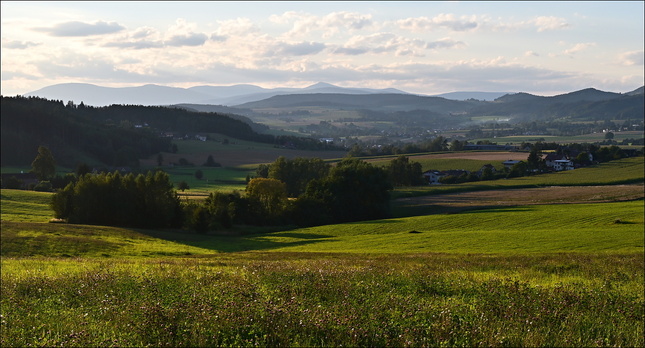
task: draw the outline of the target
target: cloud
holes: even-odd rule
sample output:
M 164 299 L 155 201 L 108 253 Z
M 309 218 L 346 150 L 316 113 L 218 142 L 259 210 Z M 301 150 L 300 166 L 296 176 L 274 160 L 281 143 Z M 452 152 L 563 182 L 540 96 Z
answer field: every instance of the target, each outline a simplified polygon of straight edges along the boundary
M 303 36 L 316 31 L 322 32 L 322 37 L 328 38 L 342 31 L 351 31 L 362 30 L 374 25 L 371 15 L 353 12 L 342 11 L 340 12 L 333 12 L 323 16 L 317 16 L 302 12 L 289 11 L 279 15 L 274 15 L 270 17 L 270 21 L 274 23 L 283 25 L 288 24 L 292 25 L 291 29 L 284 35 L 290 37 Z
M 222 21 L 218 21 L 220 26 L 217 30 L 213 35 L 217 36 L 226 37 L 243 37 L 260 32 L 260 28 L 256 25 L 248 18 L 237 18 L 237 19 Z
M 628 66 L 640 66 L 644 65 L 644 52 L 645 51 L 642 50 L 638 51 L 634 51 L 626 52 L 620 55 L 619 58 L 622 64 Z
M 377 33 L 366 36 L 355 36 L 349 39 L 347 43 L 340 47 L 335 48 L 331 53 L 342 55 L 359 55 L 368 53 L 379 54 L 386 54 L 393 53 L 397 56 L 415 56 L 422 57 L 424 49 L 430 49 L 434 50 L 439 49 L 458 48 L 466 46 L 463 42 L 445 38 L 432 42 L 428 42 L 417 39 L 410 39 L 390 33 Z
M 189 33 L 191 34 L 179 35 L 174 35 L 167 41 L 164 43 L 168 46 L 180 47 L 181 46 L 200 46 L 204 44 L 208 38 L 208 36 L 202 33 Z
M 320 52 L 326 48 L 326 45 L 324 43 L 312 42 L 302 42 L 300 43 L 292 44 L 284 43 L 276 44 L 272 49 L 274 54 L 281 55 L 296 56 L 311 55 L 316 54 Z
M 4 42 L 3 47 L 10 49 L 26 49 L 28 48 L 37 46 L 42 45 L 41 43 L 37 43 L 28 41 L 25 42 L 21 41 L 9 41 L 5 43 Z
M 543 16 L 539 17 L 530 22 L 537 27 L 537 32 L 541 32 L 549 30 L 556 30 L 565 29 L 569 27 L 569 25 L 564 18 L 555 17 L 551 16 Z
M 139 49 L 160 48 L 164 47 L 163 42 L 155 41 L 149 41 L 142 40 L 138 41 L 120 41 L 110 42 L 103 45 L 103 47 L 126 48 Z
M 456 41 L 452 39 L 448 38 L 444 38 L 433 42 L 428 42 L 425 47 L 428 49 L 441 49 L 458 48 L 462 48 L 466 46 L 465 42 L 460 41 Z
M 99 21 L 92 24 L 75 21 L 58 24 L 52 27 L 42 27 L 34 28 L 35 31 L 44 32 L 52 36 L 61 37 L 77 37 L 99 35 L 115 33 L 125 29 L 126 28 L 115 22 L 109 22 Z
M 535 56 L 535 57 L 540 56 L 538 53 L 531 50 L 524 52 L 524 56 L 528 57 Z
M 214 34 L 211 34 L 210 39 L 212 41 L 219 42 L 223 42 L 227 40 L 227 37 L 222 35 L 217 35 L 216 33 L 212 33 Z
M 564 54 L 568 55 L 572 55 L 584 50 L 590 47 L 592 47 L 596 45 L 595 43 L 579 43 L 564 51 Z
M 424 17 L 409 18 L 397 21 L 395 22 L 400 28 L 415 32 L 422 32 L 430 30 L 435 30 L 439 28 L 443 28 L 455 31 L 466 31 L 474 29 L 479 25 L 473 18 L 469 19 L 463 16 L 458 19 L 452 14 L 441 14 L 432 18 Z

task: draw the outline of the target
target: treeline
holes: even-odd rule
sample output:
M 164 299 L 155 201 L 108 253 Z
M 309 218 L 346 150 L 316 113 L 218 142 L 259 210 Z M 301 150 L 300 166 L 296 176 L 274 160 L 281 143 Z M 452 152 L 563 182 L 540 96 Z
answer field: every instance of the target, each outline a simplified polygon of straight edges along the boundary
M 66 106 L 60 101 L 53 101 L 35 97 L 2 97 L 1 102 L 2 111 L 1 124 L 1 165 L 28 165 L 33 159 L 33 150 L 44 144 L 56 155 L 57 163 L 64 166 L 73 167 L 77 165 L 80 158 L 90 158 L 99 163 L 114 166 L 138 166 L 138 160 L 162 151 L 170 151 L 171 143 L 169 139 L 165 139 L 144 130 L 108 127 L 92 118 L 77 112 L 76 108 Z
M 179 199 L 167 174 L 161 171 L 138 175 L 130 174 L 123 176 L 118 172 L 97 174 L 85 174 L 53 195 L 51 206 L 57 219 L 66 219 L 69 223 L 138 227 L 145 228 L 182 227 L 184 220 L 183 210 Z
M 72 103 L 35 97 L 7 97 L 1 96 L 2 114 L 1 122 L 2 148 L 1 165 L 28 165 L 33 158 L 32 150 L 42 145 L 47 146 L 55 154 L 60 165 L 71 167 L 76 166 L 81 158 L 109 166 L 123 166 L 138 167 L 139 160 L 161 152 L 171 152 L 171 139 L 160 135 L 165 132 L 192 133 L 217 133 L 239 139 L 268 143 L 277 146 L 304 149 L 338 149 L 333 146 L 314 139 L 291 136 L 278 136 L 256 133 L 250 125 L 240 120 L 215 113 L 194 112 L 179 108 L 171 107 L 124 105 L 115 105 L 104 107 L 95 107 Z M 139 128 L 134 126 L 144 124 L 148 126 Z
M 56 217 L 74 223 L 153 228 L 170 227 L 177 228 L 181 227 L 201 232 L 229 228 L 235 225 L 278 226 L 290 225 L 307 226 L 385 218 L 389 217 L 390 191 L 394 186 L 422 184 L 421 165 L 402 157 L 393 160 L 387 166 L 376 166 L 355 158 L 345 158 L 333 166 L 316 158 L 311 159 L 297 158 L 290 161 L 281 156 L 272 164 L 260 166 L 255 177 L 249 180 L 244 193 L 236 192 L 230 193 L 214 192 L 203 202 L 181 202 L 166 173 L 160 171 L 137 175 L 129 174 L 124 176 L 119 173 L 80 174 L 64 188 L 53 195 L 52 206 Z
M 238 193 L 227 194 L 219 192 L 211 193 L 205 203 L 188 206 L 188 227 L 200 231 L 214 230 L 229 227 L 235 224 L 260 225 L 289 225 L 308 226 L 385 218 L 389 216 L 389 191 L 393 188 L 386 170 L 356 158 L 346 158 L 332 166 L 319 159 L 311 159 L 297 158 L 290 161 L 281 156 L 273 164 L 260 166 L 257 172 L 257 176 L 249 180 L 244 197 Z

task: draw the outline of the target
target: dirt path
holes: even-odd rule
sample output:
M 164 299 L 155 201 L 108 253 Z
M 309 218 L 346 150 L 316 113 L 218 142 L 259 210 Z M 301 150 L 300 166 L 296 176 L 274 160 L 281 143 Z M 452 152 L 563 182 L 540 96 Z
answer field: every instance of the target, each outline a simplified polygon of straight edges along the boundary
M 595 203 L 633 200 L 645 197 L 644 185 L 634 185 L 591 186 L 571 187 L 553 187 L 522 189 L 496 190 L 423 196 L 421 197 L 401 198 L 394 201 L 397 206 L 422 208 L 427 207 L 433 207 L 433 211 L 457 211 L 479 207 L 508 206 L 520 205 L 543 204 L 588 203 Z

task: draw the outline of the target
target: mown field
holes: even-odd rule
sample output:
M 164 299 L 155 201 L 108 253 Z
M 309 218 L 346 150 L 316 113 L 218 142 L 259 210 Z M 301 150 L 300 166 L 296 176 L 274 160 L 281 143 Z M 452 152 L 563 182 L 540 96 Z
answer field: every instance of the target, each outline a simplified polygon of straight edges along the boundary
M 555 186 L 585 186 L 630 184 L 643 182 L 645 167 L 645 162 L 641 156 L 636 158 L 628 158 L 604 163 L 575 170 L 546 174 L 490 181 L 471 182 L 455 185 L 440 185 L 409 187 L 397 189 L 392 193 L 395 198 L 418 196 L 456 192 L 464 192 L 482 190 L 521 188 Z
M 177 230 L 154 231 L 98 226 L 46 223 L 52 215 L 47 205 L 50 194 L 2 189 L 0 333 L 1 347 L 40 346 L 44 347 L 203 346 L 478 346 L 485 347 L 550 346 L 571 347 L 644 346 L 645 306 L 644 206 L 643 199 L 587 203 L 570 194 L 568 204 L 545 204 L 486 207 L 449 214 L 437 214 L 298 229 L 258 234 L 241 227 L 206 236 Z M 591 182 L 606 186 L 633 180 L 642 191 L 642 158 L 612 162 L 593 168 L 544 176 L 553 178 L 532 186 Z M 499 186 L 521 190 L 522 182 Z
M 595 133 L 576 136 L 562 136 L 540 135 L 503 136 L 492 138 L 483 138 L 470 140 L 471 142 L 484 141 L 486 140 L 500 144 L 514 144 L 518 145 L 524 142 L 535 142 L 541 139 L 541 141 L 551 143 L 551 142 L 560 143 L 587 143 L 602 142 L 605 138 L 606 133 Z M 640 139 L 644 137 L 643 131 L 615 131 L 613 140 L 620 142 L 626 139 Z

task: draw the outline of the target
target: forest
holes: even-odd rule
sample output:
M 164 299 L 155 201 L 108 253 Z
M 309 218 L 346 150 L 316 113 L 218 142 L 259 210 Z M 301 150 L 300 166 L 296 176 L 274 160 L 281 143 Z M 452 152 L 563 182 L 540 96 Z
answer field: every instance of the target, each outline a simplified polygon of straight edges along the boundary
M 314 139 L 293 136 L 262 134 L 255 132 L 247 122 L 220 114 L 189 111 L 181 108 L 131 105 L 113 105 L 105 107 L 95 107 L 72 103 L 33 97 L 3 97 L 1 99 L 2 113 L 1 124 L 2 166 L 15 165 L 28 165 L 33 159 L 33 151 L 42 145 L 47 147 L 55 154 L 59 165 L 73 168 L 81 162 L 98 165 L 139 167 L 139 159 L 163 152 L 172 152 L 171 137 L 163 136 L 167 133 L 187 134 L 206 133 L 217 133 L 239 139 L 272 144 L 282 146 L 287 143 L 296 148 L 316 150 L 333 148 L 333 145 L 322 143 Z

